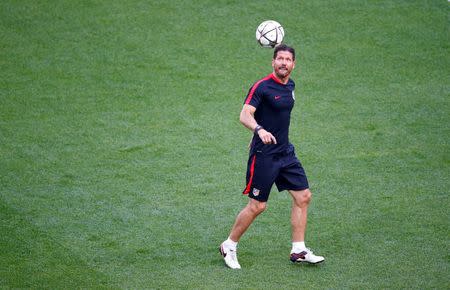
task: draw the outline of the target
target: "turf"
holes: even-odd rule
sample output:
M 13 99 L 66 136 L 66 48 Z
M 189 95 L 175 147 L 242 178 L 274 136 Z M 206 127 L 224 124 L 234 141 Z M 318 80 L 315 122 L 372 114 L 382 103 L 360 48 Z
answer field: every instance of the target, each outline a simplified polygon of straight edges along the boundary
M 445 1 L 348 1 L 236 1 L 230 0 L 198 1 L 25 1 L 4 0 L 0 8 L 0 288 L 33 288 L 56 289 L 76 288 L 227 289 L 401 289 L 450 288 L 449 254 L 450 98 L 449 4 Z M 292 115 L 291 138 L 309 175 L 314 200 L 310 208 L 307 244 L 327 260 L 319 266 L 289 264 L 290 236 L 289 218 L 290 198 L 286 192 L 272 192 L 267 211 L 259 217 L 240 242 L 239 255 L 242 271 L 227 270 L 216 249 L 227 235 L 236 215 L 248 200 L 239 193 L 243 191 L 249 132 L 238 123 L 238 115 L 250 84 L 270 72 L 271 50 L 258 47 L 253 36 L 258 23 L 269 18 L 282 22 L 286 32 L 285 42 L 296 47 L 298 55 L 295 73 L 297 103 Z

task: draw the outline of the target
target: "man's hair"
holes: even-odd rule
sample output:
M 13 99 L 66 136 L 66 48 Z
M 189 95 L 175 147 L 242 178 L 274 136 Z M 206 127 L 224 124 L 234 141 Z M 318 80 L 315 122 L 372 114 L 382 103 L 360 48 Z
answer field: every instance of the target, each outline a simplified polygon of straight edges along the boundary
M 280 51 L 287 51 L 291 53 L 293 57 L 294 62 L 295 60 L 295 49 L 285 44 L 281 44 L 277 46 L 276 46 L 274 50 L 273 58 L 274 60 L 277 56 L 277 53 Z

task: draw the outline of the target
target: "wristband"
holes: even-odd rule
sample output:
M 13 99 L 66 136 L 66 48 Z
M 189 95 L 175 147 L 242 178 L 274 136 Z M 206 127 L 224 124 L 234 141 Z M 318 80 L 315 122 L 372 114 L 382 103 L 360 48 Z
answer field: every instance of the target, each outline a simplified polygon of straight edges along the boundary
M 254 133 L 258 133 L 259 130 L 263 129 L 263 127 L 259 125 L 257 125 L 254 130 Z

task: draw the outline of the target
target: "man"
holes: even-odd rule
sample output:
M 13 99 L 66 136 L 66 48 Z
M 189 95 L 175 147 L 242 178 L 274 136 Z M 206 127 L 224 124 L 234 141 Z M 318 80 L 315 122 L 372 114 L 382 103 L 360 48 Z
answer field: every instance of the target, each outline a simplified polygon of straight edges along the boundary
M 249 202 L 238 215 L 232 228 L 228 239 L 221 244 L 220 251 L 227 266 L 233 269 L 241 269 L 237 256 L 237 244 L 242 236 L 258 215 L 265 210 L 271 187 L 275 183 L 279 191 L 288 190 L 293 199 L 291 215 L 292 239 L 292 247 L 290 260 L 294 262 L 306 262 L 315 264 L 324 261 L 323 257 L 314 255 L 305 245 L 305 233 L 307 221 L 307 211 L 311 198 L 311 194 L 305 172 L 295 154 L 293 145 L 289 141 L 288 134 L 290 122 L 290 114 L 295 101 L 294 91 L 295 83 L 290 79 L 290 75 L 295 66 L 295 49 L 283 44 L 275 47 L 272 61 L 273 73 L 258 81 L 250 88 L 240 115 L 240 122 L 254 133 L 250 148 L 247 172 L 247 185 L 243 193 L 249 195 Z

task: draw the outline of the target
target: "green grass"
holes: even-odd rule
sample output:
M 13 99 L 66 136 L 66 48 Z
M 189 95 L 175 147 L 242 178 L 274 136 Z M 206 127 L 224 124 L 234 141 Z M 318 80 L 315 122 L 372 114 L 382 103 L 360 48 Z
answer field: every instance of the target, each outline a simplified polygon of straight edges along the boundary
M 450 90 L 449 7 L 447 1 L 350 1 L 205 1 L 5 1 L 0 6 L 0 288 L 63 288 L 252 289 L 403 289 L 450 288 L 449 254 Z M 298 59 L 295 73 L 297 103 L 292 115 L 291 138 L 308 173 L 314 195 L 309 218 L 307 244 L 328 260 L 321 266 L 292 265 L 287 260 L 290 247 L 290 198 L 287 193 L 272 192 L 267 211 L 259 217 L 241 241 L 239 255 L 242 271 L 227 270 L 216 249 L 225 239 L 236 215 L 248 200 L 240 194 L 245 184 L 246 148 L 251 134 L 238 123 L 238 115 L 250 84 L 270 72 L 271 51 L 255 45 L 254 30 L 264 19 L 277 19 L 286 29 L 286 42 L 297 47 Z

